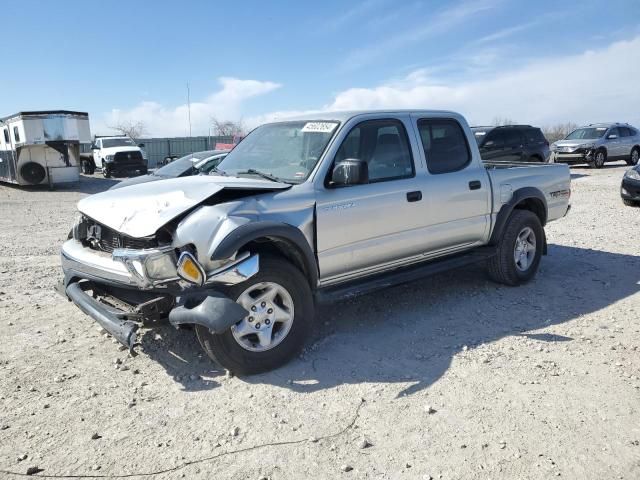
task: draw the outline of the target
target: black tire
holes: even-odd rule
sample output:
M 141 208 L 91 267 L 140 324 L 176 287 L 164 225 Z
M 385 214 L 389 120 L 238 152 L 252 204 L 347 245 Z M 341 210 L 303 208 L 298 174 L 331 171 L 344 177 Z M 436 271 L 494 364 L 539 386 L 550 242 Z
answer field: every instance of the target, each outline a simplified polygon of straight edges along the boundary
M 20 174 L 23 180 L 28 183 L 32 185 L 36 185 L 40 183 L 45 180 L 46 176 L 46 171 L 44 167 L 38 163 L 30 161 L 24 164 L 20 168 Z
M 230 329 L 220 334 L 213 334 L 205 327 L 196 325 L 196 335 L 202 347 L 211 359 L 235 374 L 244 375 L 256 374 L 274 369 L 286 363 L 294 357 L 303 346 L 312 328 L 314 312 L 313 296 L 307 280 L 301 271 L 282 257 L 261 255 L 260 260 L 260 271 L 255 276 L 243 283 L 226 288 L 224 293 L 234 300 L 238 299 L 242 293 L 252 286 L 264 282 L 273 282 L 283 287 L 293 299 L 294 315 L 290 330 L 280 343 L 268 350 L 256 352 L 243 348 L 234 337 Z
M 81 163 L 81 169 L 83 174 L 90 175 L 94 174 L 95 170 L 95 166 L 88 160 L 82 160 Z
M 529 162 L 536 162 L 540 163 L 544 160 L 540 157 L 536 155 L 534 155 L 529 157 L 528 157 L 526 161 Z
M 596 151 L 593 162 L 590 163 L 591 168 L 594 168 L 599 169 L 603 167 L 607 159 L 607 154 L 606 150 L 602 149 Z
M 532 279 L 536 273 L 542 256 L 544 237 L 543 228 L 537 215 L 530 211 L 516 209 L 511 213 L 497 249 L 497 254 L 488 261 L 487 267 L 489 277 L 496 282 L 512 286 L 522 285 Z M 520 234 L 529 228 L 535 237 L 535 250 L 533 258 L 525 270 L 521 270 L 516 264 L 515 256 L 516 242 Z
M 111 169 L 107 166 L 105 164 L 102 168 L 102 171 L 104 178 L 110 178 L 112 175 Z
M 624 205 L 632 207 L 636 207 L 640 206 L 640 203 L 636 201 L 627 199 L 623 199 L 623 201 Z
M 631 152 L 629 157 L 626 161 L 627 165 L 632 166 L 636 165 L 638 162 L 640 158 L 640 149 L 636 147 L 634 147 Z
M 148 173 L 148 169 L 147 167 L 143 167 L 138 171 L 140 171 L 140 175 L 147 175 Z

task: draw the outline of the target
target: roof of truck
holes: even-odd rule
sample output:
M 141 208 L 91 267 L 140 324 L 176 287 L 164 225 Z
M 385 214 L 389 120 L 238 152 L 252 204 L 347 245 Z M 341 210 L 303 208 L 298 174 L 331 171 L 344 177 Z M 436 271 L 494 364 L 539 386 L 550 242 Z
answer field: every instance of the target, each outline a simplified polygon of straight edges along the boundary
M 371 110 L 351 110 L 347 111 L 311 112 L 289 117 L 274 120 L 267 123 L 303 120 L 325 120 L 346 121 L 354 117 L 362 115 L 375 114 L 377 115 L 386 113 L 391 114 L 408 114 L 427 115 L 432 116 L 436 115 L 461 116 L 460 114 L 452 111 L 436 110 L 406 109 L 373 109 Z
M 39 111 L 21 111 L 17 113 L 0 118 L 0 121 L 4 121 L 18 117 L 20 118 L 25 117 L 37 117 L 51 115 L 67 115 L 87 117 L 88 119 L 88 114 L 89 113 L 85 112 L 66 110 L 43 110 Z

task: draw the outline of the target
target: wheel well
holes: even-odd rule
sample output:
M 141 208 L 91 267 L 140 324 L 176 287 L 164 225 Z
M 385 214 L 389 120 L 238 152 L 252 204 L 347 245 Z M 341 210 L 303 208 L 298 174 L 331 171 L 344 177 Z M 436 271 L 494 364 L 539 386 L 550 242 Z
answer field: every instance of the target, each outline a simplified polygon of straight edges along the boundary
M 535 159 L 538 161 L 542 162 L 543 160 L 541 156 L 537 154 L 534 154 L 530 156 L 530 158 Z
M 515 205 L 514 209 L 528 210 L 535 214 L 539 219 L 543 227 L 546 224 L 547 214 L 545 206 L 541 200 L 536 198 L 526 198 L 521 201 Z
M 312 278 L 317 278 L 317 273 L 315 276 L 310 270 L 316 266 L 307 265 L 304 254 L 295 243 L 280 237 L 267 236 L 254 239 L 243 246 L 238 251 L 248 251 L 255 253 L 269 254 L 283 257 L 288 260 L 301 271 L 309 282 L 312 289 L 317 285 L 313 285 Z

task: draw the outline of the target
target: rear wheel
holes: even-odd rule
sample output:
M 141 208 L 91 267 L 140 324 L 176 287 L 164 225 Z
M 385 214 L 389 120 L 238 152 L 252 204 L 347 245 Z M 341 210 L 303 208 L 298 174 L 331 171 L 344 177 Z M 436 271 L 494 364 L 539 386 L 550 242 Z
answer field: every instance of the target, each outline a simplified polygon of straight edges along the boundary
M 260 258 L 260 272 L 245 282 L 228 288 L 225 292 L 229 297 L 244 307 L 249 313 L 246 317 L 222 334 L 214 334 L 205 327 L 196 325 L 197 338 L 209 357 L 230 371 L 239 374 L 254 374 L 274 369 L 289 361 L 302 347 L 311 329 L 314 311 L 313 298 L 308 282 L 300 270 L 283 258 L 265 255 Z
M 38 163 L 34 162 L 28 162 L 20 167 L 20 173 L 23 179 L 28 183 L 34 185 L 41 183 L 46 177 L 46 171 L 44 167 Z
M 626 160 L 626 163 L 631 166 L 636 165 L 640 159 L 640 150 L 636 147 L 631 150 L 629 159 Z
M 536 274 L 541 258 L 544 239 L 544 231 L 539 219 L 533 212 L 526 210 L 516 210 L 511 213 L 497 249 L 497 254 L 488 261 L 488 273 L 490 278 L 499 283 L 514 286 L 528 282 Z

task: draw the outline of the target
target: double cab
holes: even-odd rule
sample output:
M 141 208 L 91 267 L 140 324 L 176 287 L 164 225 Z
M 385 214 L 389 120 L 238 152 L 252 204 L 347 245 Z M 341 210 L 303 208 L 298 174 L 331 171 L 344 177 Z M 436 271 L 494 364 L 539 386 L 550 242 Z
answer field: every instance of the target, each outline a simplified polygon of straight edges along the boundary
M 463 116 L 453 112 L 416 110 L 321 113 L 259 126 L 235 147 L 211 174 L 135 185 L 90 196 L 78 202 L 79 215 L 61 253 L 64 276 L 62 292 L 124 345 L 133 349 L 140 321 L 165 318 L 176 327 L 192 327 L 207 354 L 227 369 L 244 375 L 276 368 L 294 356 L 310 333 L 316 304 L 382 289 L 438 272 L 479 262 L 486 263 L 489 278 L 506 285 L 519 285 L 533 278 L 547 247 L 544 225 L 568 214 L 571 181 L 567 164 L 484 163 L 473 134 Z

